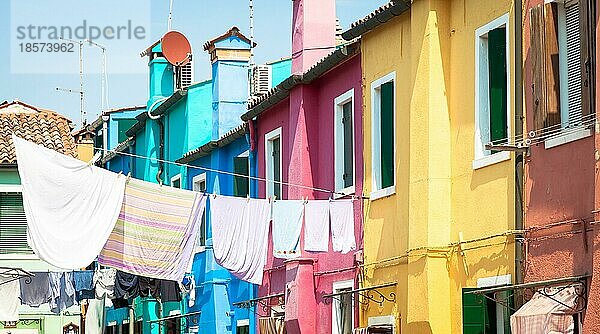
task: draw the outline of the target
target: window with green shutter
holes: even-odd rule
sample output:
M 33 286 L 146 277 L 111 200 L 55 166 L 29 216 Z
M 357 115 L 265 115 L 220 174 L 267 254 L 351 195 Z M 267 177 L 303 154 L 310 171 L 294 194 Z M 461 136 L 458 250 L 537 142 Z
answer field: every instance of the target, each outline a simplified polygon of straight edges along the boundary
M 390 81 L 381 85 L 380 90 L 380 141 L 381 189 L 386 188 L 394 185 L 394 82 Z
M 354 185 L 354 158 L 353 145 L 354 145 L 353 130 L 352 99 L 351 101 L 345 103 L 342 107 L 343 143 L 343 180 L 344 188 L 350 187 Z
M 490 114 L 489 124 L 490 128 L 490 141 L 494 142 L 500 140 L 507 138 L 507 77 L 506 54 L 506 27 L 500 27 L 492 30 L 488 32 L 488 57 L 489 79 L 489 92 Z
M 23 207 L 23 202 L 21 193 L 0 193 L 0 254 L 13 254 L 17 253 L 24 254 L 30 254 L 32 252 L 27 243 L 27 222 Z
M 478 289 L 468 288 L 464 288 L 462 297 L 463 311 L 463 334 L 494 334 L 501 333 L 506 334 L 510 333 L 510 322 L 511 308 L 513 305 L 513 301 L 512 297 L 508 297 L 510 292 L 501 292 L 489 298 L 480 294 L 467 293 Z M 495 299 L 503 303 L 496 302 Z
M 272 150 L 272 157 L 273 179 L 273 195 L 277 198 L 281 198 L 281 151 L 280 138 L 276 138 L 271 140 Z
M 247 197 L 249 193 L 249 178 L 240 176 L 234 176 L 234 196 L 241 197 Z M 234 157 L 234 173 L 237 175 L 242 175 L 249 176 L 249 162 L 248 157 Z
M 128 139 L 127 135 L 125 134 L 127 130 L 133 126 L 136 122 L 136 120 L 134 119 L 121 119 L 117 121 L 118 129 L 118 142 L 120 143 Z

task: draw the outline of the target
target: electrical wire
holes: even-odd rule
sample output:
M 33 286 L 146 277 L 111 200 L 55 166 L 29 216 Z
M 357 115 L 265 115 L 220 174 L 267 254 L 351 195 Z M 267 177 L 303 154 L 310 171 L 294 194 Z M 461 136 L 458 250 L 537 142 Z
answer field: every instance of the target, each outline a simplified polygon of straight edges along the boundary
M 343 193 L 321 188 L 302 185 L 281 181 L 270 180 L 266 178 L 257 177 L 212 168 L 196 166 L 158 158 L 144 156 L 130 153 L 116 151 L 116 150 L 100 148 L 94 146 L 94 150 L 100 150 L 106 152 L 110 152 L 114 154 L 126 156 L 157 162 L 170 164 L 182 167 L 190 168 L 210 172 L 244 178 L 269 183 L 273 183 L 283 185 L 290 187 L 298 188 L 320 192 L 345 196 L 350 196 L 347 194 Z M 354 196 L 354 198 L 363 199 L 362 197 Z M 75 144 L 78 145 L 90 145 L 88 144 Z

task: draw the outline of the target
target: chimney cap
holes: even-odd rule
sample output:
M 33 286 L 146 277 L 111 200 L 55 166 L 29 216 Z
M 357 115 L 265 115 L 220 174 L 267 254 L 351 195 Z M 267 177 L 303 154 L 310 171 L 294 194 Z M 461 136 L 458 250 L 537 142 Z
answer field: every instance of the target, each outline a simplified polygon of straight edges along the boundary
M 226 39 L 232 37 L 236 37 L 238 38 L 252 47 L 256 47 L 256 43 L 252 42 L 251 40 L 241 33 L 239 28 L 235 26 L 233 26 L 233 27 L 223 34 L 211 40 L 206 42 L 204 45 L 204 50 L 206 51 L 210 51 L 211 49 L 215 47 L 215 43 Z

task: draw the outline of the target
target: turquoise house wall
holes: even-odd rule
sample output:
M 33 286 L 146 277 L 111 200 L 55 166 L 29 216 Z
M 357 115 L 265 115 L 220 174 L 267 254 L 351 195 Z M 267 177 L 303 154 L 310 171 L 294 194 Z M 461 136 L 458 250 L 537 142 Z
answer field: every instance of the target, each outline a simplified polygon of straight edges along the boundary
M 292 63 L 291 58 L 286 58 L 281 60 L 269 63 L 269 65 L 271 68 L 271 87 L 274 87 L 280 83 L 291 75 L 291 65 Z

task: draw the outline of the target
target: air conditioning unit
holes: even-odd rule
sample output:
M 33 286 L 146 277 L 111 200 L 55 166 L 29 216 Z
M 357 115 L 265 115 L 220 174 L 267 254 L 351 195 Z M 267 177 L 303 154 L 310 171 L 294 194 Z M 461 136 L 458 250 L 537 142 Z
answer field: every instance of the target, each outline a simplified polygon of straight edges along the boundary
M 268 93 L 271 88 L 271 67 L 267 65 L 257 65 L 252 68 L 251 83 L 251 96 L 260 96 L 264 94 Z
M 177 68 L 176 73 L 176 88 L 179 89 L 187 88 L 189 86 L 193 83 L 193 63 L 191 60 L 187 64 L 182 67 Z

